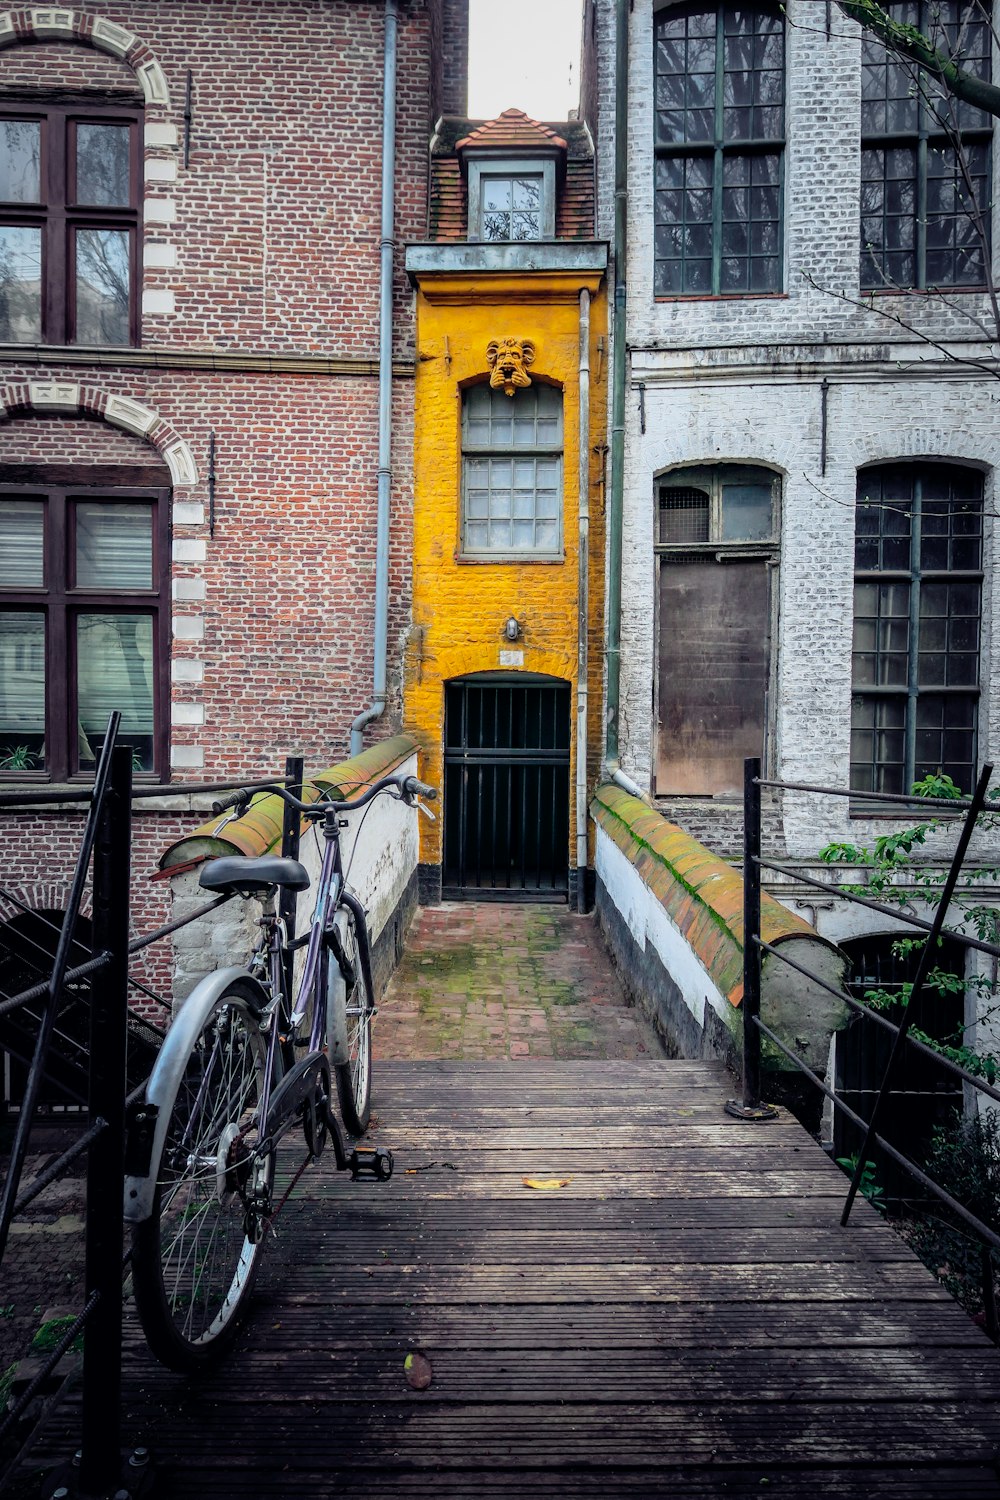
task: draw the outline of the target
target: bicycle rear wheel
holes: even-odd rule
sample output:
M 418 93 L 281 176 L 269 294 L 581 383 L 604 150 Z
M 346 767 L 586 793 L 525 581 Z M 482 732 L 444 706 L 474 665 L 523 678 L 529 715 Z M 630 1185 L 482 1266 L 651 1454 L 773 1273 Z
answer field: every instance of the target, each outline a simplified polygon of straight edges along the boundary
M 370 1117 L 371 1069 L 371 1029 L 374 1012 L 374 1001 L 360 949 L 355 913 L 345 904 L 337 915 L 347 919 L 338 923 L 342 953 L 339 958 L 332 950 L 327 950 L 327 1001 L 332 1033 L 339 1038 L 346 1038 L 343 1060 L 335 1062 L 334 1070 L 344 1126 L 351 1135 L 359 1136 L 367 1129 Z
M 233 1339 L 257 1275 L 271 1202 L 275 1165 L 273 1148 L 263 1155 L 257 1153 L 256 1115 L 266 1070 L 266 1041 L 259 1028 L 252 992 L 236 983 L 215 1002 L 188 1054 L 171 1104 L 168 1128 L 156 1174 L 157 1183 L 151 1216 L 133 1229 L 132 1265 L 135 1300 L 148 1345 L 157 1358 L 174 1370 L 191 1371 L 220 1358 Z

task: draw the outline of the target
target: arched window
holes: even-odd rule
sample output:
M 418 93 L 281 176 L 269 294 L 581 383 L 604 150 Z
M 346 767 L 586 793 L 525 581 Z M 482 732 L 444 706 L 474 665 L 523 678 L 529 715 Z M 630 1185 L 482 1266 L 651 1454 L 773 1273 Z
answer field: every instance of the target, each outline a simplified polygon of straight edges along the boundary
M 117 346 L 139 343 L 138 286 L 142 175 L 142 108 L 96 94 L 81 103 L 0 101 L 0 342 Z
M 530 386 L 516 389 L 512 397 L 484 383 L 468 388 L 463 399 L 463 483 L 461 551 L 464 556 L 489 558 L 513 557 L 559 558 L 562 554 L 562 394 L 559 389 L 534 381 Z
M 859 474 L 857 488 L 851 748 L 851 785 L 854 789 L 906 793 L 914 781 L 940 770 L 969 792 L 976 779 L 982 565 L 983 480 L 975 470 L 939 464 L 896 464 L 866 470 Z
M 738 6 L 719 1 L 713 4 L 661 10 L 655 23 L 655 294 L 663 296 L 776 292 L 782 285 L 782 170 L 784 143 L 784 28 L 779 5 Z
M 103 470 L 99 486 L 81 467 L 81 483 L 72 483 L 72 472 L 34 468 L 7 465 L 0 488 L 0 777 L 60 779 L 93 774 L 111 709 L 122 711 L 122 742 L 132 746 L 135 771 L 166 774 L 169 678 L 169 493 L 166 468 Z
M 866 34 L 863 43 L 862 92 L 861 284 L 864 289 L 986 285 L 989 252 L 991 117 L 956 99 L 929 74 L 887 52 L 879 41 Z M 989 80 L 991 35 L 988 17 L 967 0 L 887 0 L 884 8 L 896 22 L 916 26 L 943 56 L 957 56 L 964 70 Z
M 656 793 L 660 794 L 737 795 L 742 789 L 744 757 L 764 755 L 767 734 L 769 691 L 773 668 L 771 646 L 779 524 L 779 478 L 774 472 L 759 467 L 720 465 L 670 471 L 659 480 L 657 498 L 658 633 Z

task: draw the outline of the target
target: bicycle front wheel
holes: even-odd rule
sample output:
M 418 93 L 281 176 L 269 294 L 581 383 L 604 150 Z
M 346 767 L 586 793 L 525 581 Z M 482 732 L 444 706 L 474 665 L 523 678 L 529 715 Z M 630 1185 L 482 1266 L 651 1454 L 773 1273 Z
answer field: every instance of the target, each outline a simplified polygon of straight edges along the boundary
M 370 1117 L 371 1068 L 371 1030 L 374 1011 L 374 1000 L 359 946 L 356 916 L 349 906 L 343 905 L 337 915 L 341 955 L 327 950 L 327 1001 L 332 1033 L 340 1040 L 341 1059 L 336 1061 L 333 1068 L 345 1127 L 351 1135 L 362 1135 L 367 1128 Z
M 259 1028 L 252 995 L 236 983 L 216 1001 L 193 1044 L 181 1072 L 170 1110 L 168 1129 L 157 1169 L 152 1215 L 133 1230 L 132 1263 L 134 1293 L 141 1324 L 152 1353 L 166 1365 L 178 1371 L 196 1370 L 219 1358 L 233 1340 L 256 1278 L 269 1216 L 275 1166 L 273 1148 L 261 1155 L 257 1116 L 266 1067 L 266 1041 Z

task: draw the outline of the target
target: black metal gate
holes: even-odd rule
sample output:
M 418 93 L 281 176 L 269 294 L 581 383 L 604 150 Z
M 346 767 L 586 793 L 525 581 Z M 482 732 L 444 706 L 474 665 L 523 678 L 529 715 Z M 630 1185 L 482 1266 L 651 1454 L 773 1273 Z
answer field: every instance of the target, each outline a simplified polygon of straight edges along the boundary
M 446 685 L 443 898 L 448 899 L 525 901 L 566 900 L 568 888 L 570 689 L 567 683 L 533 675 L 481 674 Z

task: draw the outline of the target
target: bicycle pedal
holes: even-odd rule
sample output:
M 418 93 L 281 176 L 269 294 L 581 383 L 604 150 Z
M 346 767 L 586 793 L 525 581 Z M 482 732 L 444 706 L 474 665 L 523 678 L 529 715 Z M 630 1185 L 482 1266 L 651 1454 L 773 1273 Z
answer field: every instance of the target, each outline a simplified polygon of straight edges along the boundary
M 384 1148 L 362 1148 L 354 1147 L 348 1162 L 351 1172 L 352 1180 L 356 1180 L 362 1173 L 370 1174 L 380 1181 L 388 1181 L 392 1176 L 394 1164 L 392 1153 Z

